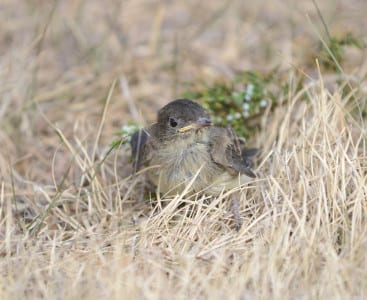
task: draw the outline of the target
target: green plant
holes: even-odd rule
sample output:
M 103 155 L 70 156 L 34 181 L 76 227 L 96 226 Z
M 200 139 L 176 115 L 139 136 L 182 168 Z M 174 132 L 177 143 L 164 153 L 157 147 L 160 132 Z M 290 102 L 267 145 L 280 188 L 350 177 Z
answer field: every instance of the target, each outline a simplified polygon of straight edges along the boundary
M 362 49 L 363 45 L 362 41 L 349 32 L 341 37 L 329 36 L 327 47 L 324 47 L 321 43 L 320 46 L 320 57 L 319 57 L 322 64 L 326 69 L 334 71 L 340 71 L 337 65 L 343 62 L 345 53 L 343 49 L 347 46 L 350 46 Z
M 132 135 L 142 127 L 140 126 L 135 122 L 130 121 L 115 133 L 116 134 L 116 138 L 110 143 L 110 148 L 115 149 L 113 148 L 119 147 L 119 146 L 130 142 L 131 138 Z
M 272 73 L 268 75 L 263 75 L 250 71 L 246 71 L 239 75 L 229 82 L 216 82 L 212 84 L 198 83 L 200 84 L 189 84 L 188 90 L 183 95 L 184 97 L 191 98 L 200 102 L 213 113 L 213 118 L 215 123 L 222 126 L 232 126 L 239 135 L 247 138 L 257 125 L 255 121 L 253 125 L 249 125 L 249 120 L 253 120 L 260 116 L 266 107 L 272 104 L 276 98 L 270 91 L 268 87 L 272 79 Z

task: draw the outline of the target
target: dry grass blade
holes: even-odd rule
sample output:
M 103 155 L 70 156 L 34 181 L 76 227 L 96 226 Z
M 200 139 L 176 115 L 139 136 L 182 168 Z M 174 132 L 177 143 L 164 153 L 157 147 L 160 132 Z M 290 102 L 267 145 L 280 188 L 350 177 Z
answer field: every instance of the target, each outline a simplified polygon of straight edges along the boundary
M 320 31 L 310 20 L 321 20 L 329 36 L 334 37 L 351 31 L 365 43 L 367 1 L 340 1 L 258 1 L 146 1 L 74 1 L 68 0 L 51 2 L 2 0 L 0 14 L 0 299 L 356 299 L 364 299 L 367 294 L 367 162 L 366 91 L 367 62 L 364 48 L 343 47 L 344 58 L 338 62 Z M 183 82 L 220 82 L 244 70 L 268 73 L 276 68 L 281 79 L 269 85 L 269 91 L 281 89 L 281 97 L 268 108 L 262 117 L 261 127 L 247 143 L 262 149 L 256 168 L 258 178 L 253 182 L 215 197 L 185 193 L 174 196 L 148 193 L 153 189 L 146 183 L 145 170 L 133 175 L 128 145 L 110 146 L 117 130 L 130 121 L 152 122 L 158 109 L 187 89 Z M 315 52 L 321 44 L 335 63 L 337 71 L 325 70 Z M 230 198 L 236 194 L 239 203 L 237 211 L 243 223 L 239 231 L 235 232 Z M 304 75 L 302 82 L 295 73 Z

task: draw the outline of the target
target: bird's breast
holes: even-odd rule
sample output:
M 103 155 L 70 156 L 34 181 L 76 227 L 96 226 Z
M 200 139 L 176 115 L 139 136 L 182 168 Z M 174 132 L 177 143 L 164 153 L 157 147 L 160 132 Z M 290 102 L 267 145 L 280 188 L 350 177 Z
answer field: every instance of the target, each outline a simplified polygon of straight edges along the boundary
M 170 192 L 180 192 L 189 184 L 191 184 L 191 190 L 198 191 L 202 190 L 212 182 L 215 175 L 217 175 L 219 170 L 217 166 L 212 162 L 207 143 L 195 142 L 188 143 L 186 140 L 166 145 L 157 151 L 156 157 L 151 160 L 155 165 L 159 165 L 158 169 L 153 169 L 149 176 L 150 180 L 159 186 L 161 192 L 165 193 Z

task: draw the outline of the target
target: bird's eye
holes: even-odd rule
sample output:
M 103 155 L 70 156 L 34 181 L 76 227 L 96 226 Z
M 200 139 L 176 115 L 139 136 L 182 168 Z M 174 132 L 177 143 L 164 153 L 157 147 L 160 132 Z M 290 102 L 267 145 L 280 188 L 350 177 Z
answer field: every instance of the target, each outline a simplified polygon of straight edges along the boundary
M 176 127 L 178 124 L 175 119 L 171 118 L 170 117 L 169 122 L 171 127 Z

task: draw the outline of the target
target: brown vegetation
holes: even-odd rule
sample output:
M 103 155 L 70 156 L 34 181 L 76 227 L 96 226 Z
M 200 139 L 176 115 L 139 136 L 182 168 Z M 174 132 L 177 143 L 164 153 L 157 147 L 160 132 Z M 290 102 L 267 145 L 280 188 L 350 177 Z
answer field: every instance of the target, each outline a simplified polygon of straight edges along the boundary
M 312 1 L 159 1 L 149 0 L 127 1 L 79 1 L 2 0 L 0 7 L 0 299 L 174 299 L 226 299 L 365 298 L 367 293 L 367 197 L 366 84 L 367 64 L 365 48 L 346 47 L 340 70 L 332 71 L 319 67 L 315 58 L 327 39 L 320 15 Z M 233 76 L 243 70 L 267 72 L 276 68 L 291 87 L 299 76 L 307 78 L 301 89 L 290 89 L 282 103 L 266 111 L 262 118 L 262 127 L 248 143 L 262 149 L 257 168 L 259 178 L 248 186 L 242 187 L 241 208 L 244 224 L 239 232 L 234 231 L 227 195 L 209 200 L 202 196 L 188 198 L 181 194 L 173 199 L 159 198 L 156 206 L 143 196 L 144 181 L 131 177 L 128 147 L 124 145 L 103 160 L 116 131 L 130 120 L 147 124 L 153 120 L 157 109 L 183 92 L 187 81 L 204 80 L 208 82 Z M 330 33 L 337 36 L 352 32 L 366 44 L 366 0 L 334 1 L 317 3 Z M 306 92 L 308 101 L 301 99 Z

